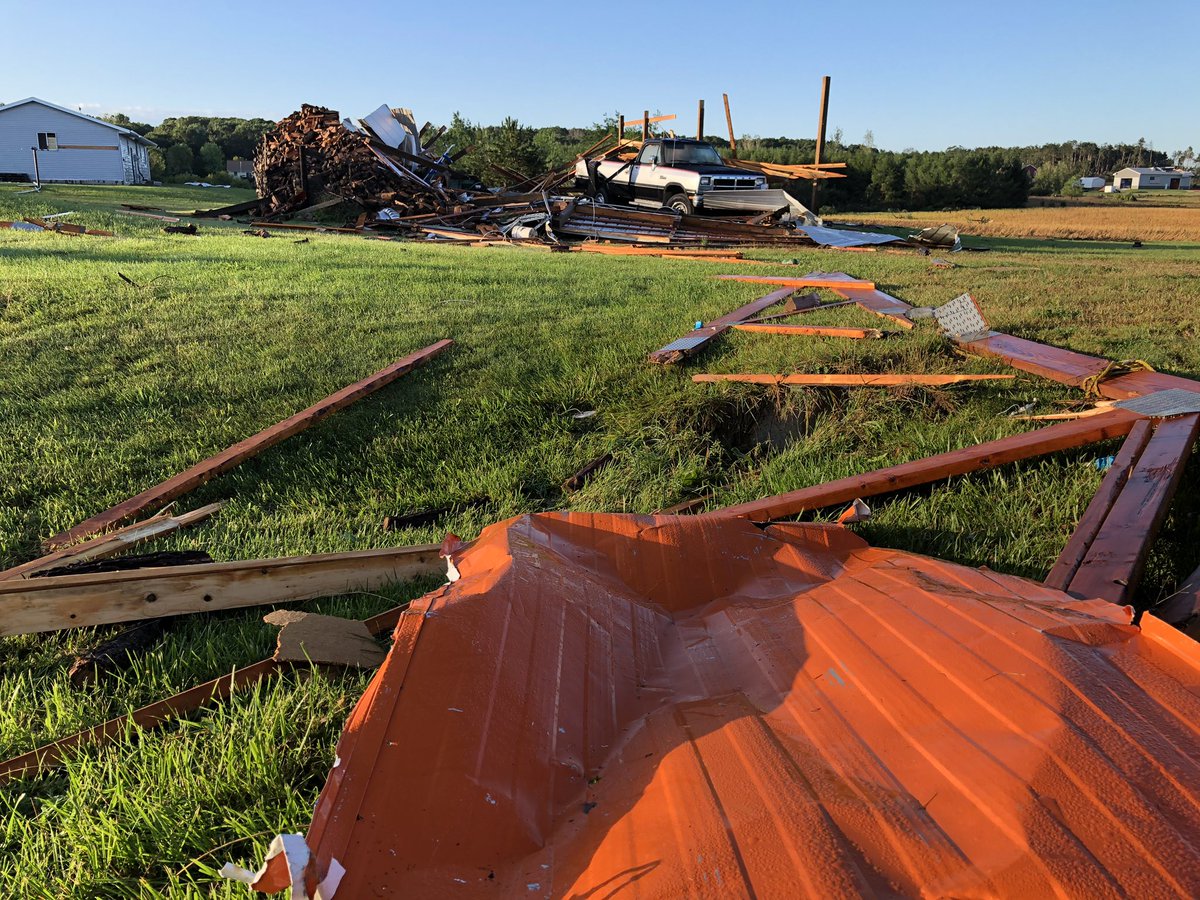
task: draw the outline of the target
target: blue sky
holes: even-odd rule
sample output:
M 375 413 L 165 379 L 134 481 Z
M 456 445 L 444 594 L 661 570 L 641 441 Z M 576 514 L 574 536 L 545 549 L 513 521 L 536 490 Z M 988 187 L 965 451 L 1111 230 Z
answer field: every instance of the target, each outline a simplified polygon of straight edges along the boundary
M 729 92 L 737 134 L 813 136 L 821 75 L 832 75 L 829 128 L 853 143 L 872 131 L 877 146 L 890 149 L 1027 144 L 1064 140 L 1147 141 L 1166 152 L 1200 144 L 1200 102 L 1195 80 L 1195 54 L 1178 6 L 1134 29 L 1118 26 L 1140 7 L 1103 0 L 1088 3 L 897 0 L 890 2 L 569 2 L 317 2 L 313 0 L 180 3 L 127 1 L 121 4 L 60 0 L 51 19 L 42 4 L 0 1 L 4 48 L 0 102 L 36 96 L 94 114 L 122 111 L 143 122 L 184 114 L 282 117 L 307 101 L 362 117 L 382 103 L 411 107 L 419 120 L 447 121 L 453 111 L 489 124 L 511 114 L 527 125 L 586 125 L 617 111 L 633 116 L 645 108 L 678 115 L 681 133 L 694 130 L 697 98 L 706 99 L 707 133 L 724 132 L 721 92 Z

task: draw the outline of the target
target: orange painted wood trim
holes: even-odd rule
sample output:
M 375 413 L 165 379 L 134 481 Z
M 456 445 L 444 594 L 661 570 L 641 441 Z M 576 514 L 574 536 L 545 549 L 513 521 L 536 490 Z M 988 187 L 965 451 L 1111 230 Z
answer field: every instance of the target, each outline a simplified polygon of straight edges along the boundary
M 764 374 L 705 374 L 692 375 L 693 382 L 703 383 L 712 382 L 735 382 L 774 385 L 854 387 L 916 385 L 936 386 L 981 381 L 1002 381 L 1015 379 L 1016 375 L 1000 374 L 933 374 L 929 375 L 913 374 L 890 375 L 826 374 L 794 374 L 786 375 Z
M 373 393 L 448 349 L 454 342 L 450 340 L 441 340 L 401 359 L 365 379 L 350 385 L 286 419 L 196 464 L 184 471 L 45 541 L 46 549 L 55 549 L 115 525 L 151 507 L 158 507 L 190 491 L 267 449 L 306 429 L 332 414 Z
M 785 324 L 769 324 L 754 322 L 756 323 L 739 323 L 732 326 L 735 330 L 782 335 L 803 335 L 860 339 L 880 339 L 884 334 L 880 329 L 833 326 L 812 326 Z
M 1142 575 L 1151 545 L 1165 517 L 1200 429 L 1200 413 L 1160 421 L 1117 498 L 1067 589 L 1073 595 L 1086 598 L 1098 597 L 1122 605 L 1131 601 Z
M 763 522 L 795 515 L 806 511 L 897 491 L 1064 450 L 1072 449 L 1127 434 L 1141 417 L 1124 409 L 1081 420 L 1061 423 L 1036 430 L 825 483 L 783 494 L 720 509 L 702 515 L 711 516 L 737 516 Z
M 841 279 L 816 276 L 796 278 L 731 274 L 716 275 L 717 279 L 784 285 L 795 287 L 813 287 L 835 289 L 843 289 L 850 288 L 864 290 L 874 290 L 876 285 L 872 282 L 855 280 L 847 278 Z
M 1153 430 L 1153 422 L 1148 419 L 1136 423 L 1125 440 L 1112 465 L 1044 582 L 1049 587 L 1066 590 L 1086 556 L 1117 498 L 1125 487 L 1133 467 L 1145 449 Z

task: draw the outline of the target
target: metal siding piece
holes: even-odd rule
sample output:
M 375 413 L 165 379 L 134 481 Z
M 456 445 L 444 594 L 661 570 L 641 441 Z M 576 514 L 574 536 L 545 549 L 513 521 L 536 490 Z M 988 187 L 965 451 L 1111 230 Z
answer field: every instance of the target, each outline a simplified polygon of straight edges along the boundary
M 1113 405 L 1153 418 L 1165 418 L 1200 412 L 1200 395 L 1197 391 L 1178 388 L 1172 388 L 1117 402 Z
M 988 325 L 973 297 L 969 293 L 964 293 L 943 305 L 934 309 L 933 314 L 944 332 L 955 340 L 976 340 L 989 334 Z
M 1152 621 L 1139 632 L 1126 610 L 1101 601 L 1081 601 L 1024 579 L 870 546 L 838 525 L 793 524 L 760 529 L 742 520 L 570 513 L 523 516 L 488 527 L 476 542 L 452 551 L 460 579 L 403 612 L 393 648 L 350 718 L 307 836 L 314 882 L 344 867 L 338 896 L 609 896 L 626 891 L 649 897 L 949 895 L 1195 896 L 1200 890 L 1200 770 L 1193 723 L 1200 718 L 1198 653 Z M 279 887 L 287 868 L 274 860 L 264 884 Z

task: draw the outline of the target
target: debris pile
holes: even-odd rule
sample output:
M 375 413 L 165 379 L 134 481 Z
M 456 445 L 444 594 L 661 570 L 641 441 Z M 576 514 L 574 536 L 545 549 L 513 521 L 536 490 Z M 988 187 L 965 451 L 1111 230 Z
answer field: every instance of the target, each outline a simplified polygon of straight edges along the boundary
M 305 104 L 262 137 L 256 154 L 255 177 L 264 201 L 263 212 L 270 215 L 294 213 L 313 206 L 324 193 L 333 194 L 336 200 L 351 201 L 366 210 L 377 211 L 386 208 L 407 213 L 441 210 L 455 201 L 442 186 L 450 166 L 424 153 L 409 112 L 382 107 L 355 126 L 327 108 Z

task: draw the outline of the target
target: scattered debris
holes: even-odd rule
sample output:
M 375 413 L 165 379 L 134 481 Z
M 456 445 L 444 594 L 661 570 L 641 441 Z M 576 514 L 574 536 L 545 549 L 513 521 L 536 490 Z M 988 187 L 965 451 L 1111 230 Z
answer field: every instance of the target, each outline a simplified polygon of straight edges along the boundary
M 561 484 L 564 493 L 571 493 L 582 489 L 591 478 L 610 464 L 614 458 L 611 451 L 591 461 Z
M 737 323 L 732 326 L 733 330 L 780 335 L 799 335 L 862 339 L 882 339 L 885 333 L 880 329 L 833 326 L 810 326 L 790 324 L 775 324 L 754 322 L 752 323 Z
M 172 225 L 166 226 L 162 229 L 165 233 L 171 234 L 188 235 L 197 235 L 198 231 L 198 227 L 194 222 L 189 224 L 176 226 Z

